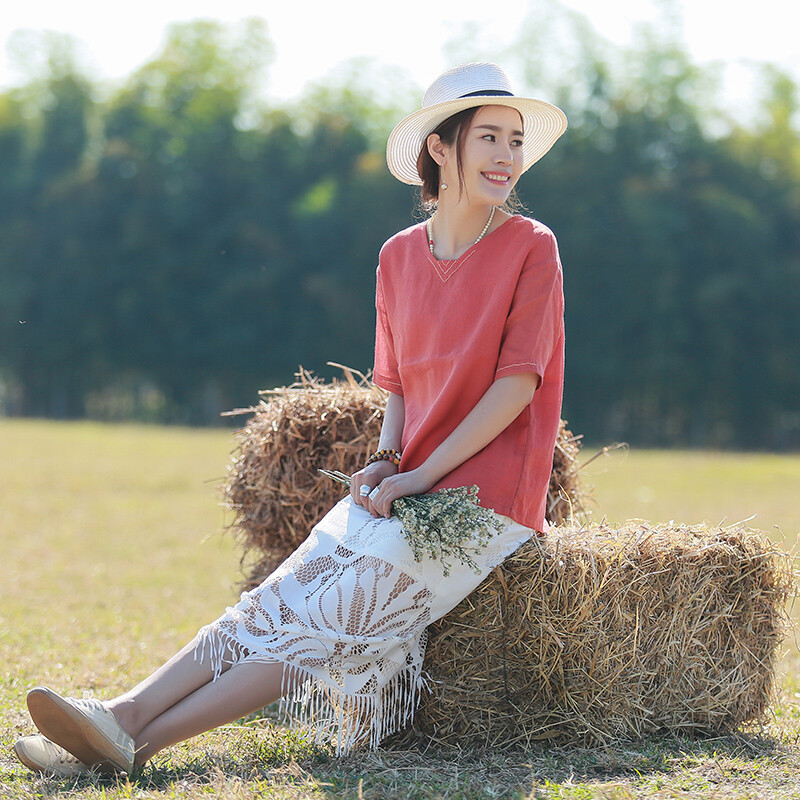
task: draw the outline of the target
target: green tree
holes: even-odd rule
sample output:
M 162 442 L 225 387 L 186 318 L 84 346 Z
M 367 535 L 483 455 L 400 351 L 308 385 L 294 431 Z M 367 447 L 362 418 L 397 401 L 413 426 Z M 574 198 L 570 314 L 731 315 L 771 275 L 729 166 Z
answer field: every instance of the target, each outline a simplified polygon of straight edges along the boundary
M 72 416 L 82 413 L 82 389 L 80 376 L 92 368 L 94 337 L 87 306 L 80 304 L 91 281 L 80 235 L 85 211 L 79 190 L 93 107 L 90 82 L 75 68 L 70 40 L 57 37 L 43 41 L 49 73 L 24 90 L 14 91 L 5 97 L 6 108 L 11 111 L 5 121 L 1 156 L 8 167 L 3 169 L 2 192 L 9 211 L 1 223 L 4 243 L 3 285 L 9 287 L 3 307 L 3 338 L 7 342 L 1 359 L 24 389 L 22 401 L 26 413 Z M 69 326 L 72 315 L 87 321 L 78 328 Z
M 384 141 L 393 122 L 418 103 L 397 87 L 410 81 L 351 61 L 289 105 L 266 104 L 260 92 L 273 50 L 262 24 L 250 22 L 234 28 L 201 21 L 172 28 L 162 52 L 104 101 L 80 68 L 68 41 L 46 37 L 34 52 L 28 85 L 0 97 L 0 384 L 21 386 L 20 413 L 62 416 L 129 414 L 183 422 L 214 422 L 220 410 L 253 403 L 258 388 L 288 382 L 299 363 L 330 376 L 329 359 L 367 370 L 372 360 L 374 270 L 380 244 L 413 220 L 414 191 L 392 179 L 385 166 Z M 555 229 L 562 247 L 567 297 L 567 371 L 564 414 L 591 440 L 626 439 L 639 444 L 786 447 L 800 444 L 800 189 L 799 91 L 791 76 L 768 68 L 758 123 L 726 123 L 714 103 L 715 75 L 690 63 L 670 1 L 659 27 L 642 28 L 633 48 L 613 48 L 577 14 L 552 1 L 502 60 L 567 110 L 571 128 L 551 153 L 524 176 L 519 189 L 531 213 Z M 459 49 L 459 58 L 495 56 L 474 29 Z

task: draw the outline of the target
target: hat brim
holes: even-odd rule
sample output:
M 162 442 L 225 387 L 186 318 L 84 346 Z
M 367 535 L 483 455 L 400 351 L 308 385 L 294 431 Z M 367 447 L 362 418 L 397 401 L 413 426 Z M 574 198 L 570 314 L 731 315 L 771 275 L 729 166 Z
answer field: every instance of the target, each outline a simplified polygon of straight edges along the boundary
M 417 169 L 417 159 L 427 136 L 449 117 L 468 108 L 489 105 L 507 106 L 519 110 L 523 124 L 523 172 L 546 154 L 567 128 L 567 117 L 561 109 L 544 101 L 513 96 L 471 96 L 448 101 L 419 110 L 404 118 L 394 129 L 388 138 L 386 155 L 388 168 L 397 179 L 410 185 L 422 185 Z

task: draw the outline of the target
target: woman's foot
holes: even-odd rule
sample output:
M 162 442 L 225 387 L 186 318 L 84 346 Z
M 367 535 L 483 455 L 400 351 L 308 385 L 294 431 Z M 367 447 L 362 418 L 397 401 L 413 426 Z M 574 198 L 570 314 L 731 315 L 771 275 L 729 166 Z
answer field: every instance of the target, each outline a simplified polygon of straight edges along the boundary
M 111 766 L 118 771 L 129 773 L 133 771 L 135 751 L 134 741 L 120 726 L 113 713 L 98 700 L 90 699 L 79 700 L 63 698 L 47 688 L 39 687 L 30 690 L 27 696 L 28 709 L 36 726 L 47 739 L 65 749 L 83 763 L 90 766 L 98 764 Z
M 41 735 L 32 735 L 19 738 L 14 745 L 14 751 L 18 759 L 26 766 L 33 771 L 61 777 L 73 777 L 89 772 L 90 768 L 70 753 Z

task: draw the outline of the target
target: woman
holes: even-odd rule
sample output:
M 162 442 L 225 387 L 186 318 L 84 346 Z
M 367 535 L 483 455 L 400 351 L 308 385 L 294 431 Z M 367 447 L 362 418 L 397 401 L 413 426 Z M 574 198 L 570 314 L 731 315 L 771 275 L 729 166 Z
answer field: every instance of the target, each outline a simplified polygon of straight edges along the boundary
M 262 584 L 200 633 L 167 663 L 126 694 L 106 702 L 66 699 L 41 686 L 28 692 L 28 707 L 41 735 L 22 738 L 14 747 L 20 759 L 33 769 L 74 775 L 95 765 L 127 773 L 169 745 L 241 717 L 291 693 L 301 706 L 300 716 L 322 735 L 335 732 L 339 753 L 363 742 L 372 746 L 411 719 L 423 680 L 421 671 L 427 624 L 448 612 L 533 532 L 546 530 L 545 501 L 560 413 L 563 371 L 563 308 L 561 271 L 555 239 L 544 225 L 503 210 L 521 174 L 547 151 L 567 127 L 563 112 L 545 102 L 513 96 L 504 72 L 493 64 L 470 64 L 442 74 L 425 94 L 422 108 L 399 123 L 386 145 L 389 169 L 401 181 L 422 186 L 423 203 L 436 211 L 427 221 L 396 234 L 381 250 L 376 292 L 377 322 L 374 381 L 389 392 L 378 452 L 352 477 L 350 494 L 322 519 L 302 546 Z M 481 548 L 475 531 L 464 531 L 478 567 L 424 557 L 417 561 L 391 508 L 393 500 L 444 488 L 476 485 L 500 532 Z

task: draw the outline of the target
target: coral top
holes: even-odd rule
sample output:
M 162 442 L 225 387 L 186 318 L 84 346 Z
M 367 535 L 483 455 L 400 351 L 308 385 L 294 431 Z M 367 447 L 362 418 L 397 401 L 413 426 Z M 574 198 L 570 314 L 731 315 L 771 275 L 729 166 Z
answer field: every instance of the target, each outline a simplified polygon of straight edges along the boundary
M 546 532 L 545 505 L 561 411 L 564 360 L 563 281 L 556 239 L 546 225 L 515 215 L 455 260 L 439 262 L 430 253 L 424 223 L 397 233 L 382 247 L 377 275 L 374 383 L 405 398 L 401 472 L 419 467 L 470 412 L 497 378 L 524 372 L 536 373 L 541 379 L 531 404 L 487 446 L 451 472 L 432 488 L 478 485 L 481 504 L 536 530 Z

